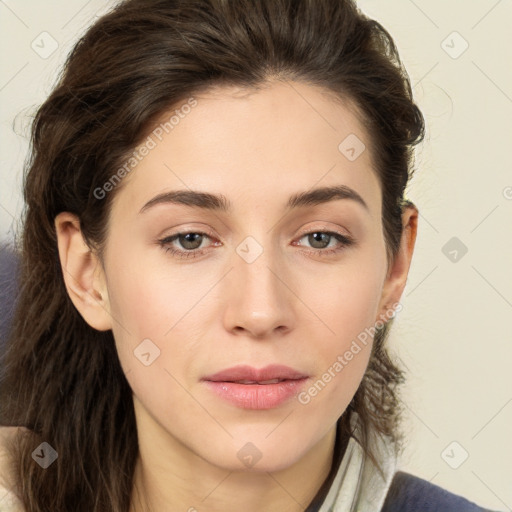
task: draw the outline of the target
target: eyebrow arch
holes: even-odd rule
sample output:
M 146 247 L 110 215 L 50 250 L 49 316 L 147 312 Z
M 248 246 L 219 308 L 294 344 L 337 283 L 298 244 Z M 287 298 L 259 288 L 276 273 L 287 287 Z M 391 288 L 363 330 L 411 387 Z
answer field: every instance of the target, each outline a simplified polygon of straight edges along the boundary
M 190 190 L 177 190 L 159 194 L 147 202 L 141 209 L 139 213 L 143 213 L 155 205 L 165 203 L 179 204 L 214 211 L 227 212 L 231 209 L 232 203 L 222 194 L 218 195 L 202 192 Z M 348 199 L 357 202 L 369 212 L 369 208 L 367 204 L 363 199 L 356 191 L 349 187 L 344 185 L 338 185 L 338 186 L 324 187 L 294 194 L 289 198 L 285 209 L 289 210 L 309 206 L 314 206 L 336 200 Z

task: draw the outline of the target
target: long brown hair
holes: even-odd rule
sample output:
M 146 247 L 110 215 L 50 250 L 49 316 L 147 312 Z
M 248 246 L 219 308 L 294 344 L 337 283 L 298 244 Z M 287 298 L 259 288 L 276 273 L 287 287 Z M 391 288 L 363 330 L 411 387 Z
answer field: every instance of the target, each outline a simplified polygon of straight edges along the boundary
M 270 78 L 299 81 L 320 87 L 353 102 L 370 135 L 372 156 L 382 191 L 382 219 L 389 264 L 400 246 L 404 192 L 413 171 L 413 146 L 424 138 L 424 120 L 413 100 L 411 86 L 391 35 L 377 22 L 364 16 L 352 0 L 126 0 L 95 22 L 70 53 L 57 86 L 38 111 L 32 126 L 31 146 L 24 177 L 24 222 L 19 249 L 20 266 L 19 292 L 0 385 L 1 418 L 5 425 L 19 425 L 28 428 L 11 455 L 20 498 L 28 512 L 128 512 L 138 448 L 132 393 L 119 362 L 111 331 L 99 332 L 90 327 L 73 306 L 65 288 L 58 255 L 54 219 L 59 212 L 68 211 L 78 215 L 86 242 L 101 255 L 112 200 L 117 188 L 99 200 L 94 191 L 108 181 L 129 156 L 161 114 L 214 85 L 260 86 Z M 384 348 L 391 320 L 376 332 L 371 358 L 361 385 L 338 423 L 338 437 L 350 435 L 349 420 L 355 410 L 364 425 L 360 443 L 377 464 L 366 434 L 375 432 L 390 439 L 397 447 L 400 443 L 398 386 L 405 376 Z M 57 461 L 44 470 L 32 460 L 32 451 L 45 440 L 59 453 Z M 309 509 L 323 498 L 336 468 L 334 463 L 330 475 Z M 342 454 L 342 439 L 337 439 L 336 454 Z

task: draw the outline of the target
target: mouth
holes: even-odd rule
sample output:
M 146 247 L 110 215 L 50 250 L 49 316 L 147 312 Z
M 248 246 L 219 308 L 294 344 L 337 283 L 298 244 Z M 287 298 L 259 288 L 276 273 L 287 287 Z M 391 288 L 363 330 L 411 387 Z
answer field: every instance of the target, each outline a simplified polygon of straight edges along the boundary
M 303 388 L 309 376 L 292 368 L 280 365 L 271 365 L 259 370 L 246 366 L 233 367 L 202 379 L 207 388 L 226 401 L 237 407 L 245 409 L 262 410 L 275 408 L 287 402 Z

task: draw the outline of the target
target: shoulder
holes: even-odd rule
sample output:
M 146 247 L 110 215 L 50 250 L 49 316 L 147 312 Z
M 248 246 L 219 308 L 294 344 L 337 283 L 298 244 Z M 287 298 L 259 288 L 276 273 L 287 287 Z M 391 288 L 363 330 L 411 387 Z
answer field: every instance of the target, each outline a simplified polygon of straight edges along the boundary
M 12 473 L 12 463 L 9 452 L 9 446 L 26 430 L 24 427 L 8 426 L 0 426 L 0 502 L 1 506 L 0 510 L 3 512 L 24 512 L 19 500 L 11 490 L 14 486 L 14 477 Z
M 430 482 L 409 473 L 398 471 L 394 475 L 381 512 L 396 512 L 418 510 L 425 512 L 493 512 L 483 508 L 461 496 L 452 493 Z

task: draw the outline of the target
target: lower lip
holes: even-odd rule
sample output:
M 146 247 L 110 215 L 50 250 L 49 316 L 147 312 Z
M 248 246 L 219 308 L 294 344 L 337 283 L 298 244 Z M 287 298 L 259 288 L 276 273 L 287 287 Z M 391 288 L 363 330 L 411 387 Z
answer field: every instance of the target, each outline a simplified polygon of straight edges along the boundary
M 300 390 L 308 379 L 303 377 L 302 379 L 288 380 L 273 384 L 241 384 L 230 382 L 222 382 L 204 381 L 207 386 L 215 393 L 227 401 L 238 407 L 246 409 L 261 410 L 275 408 L 297 395 Z

